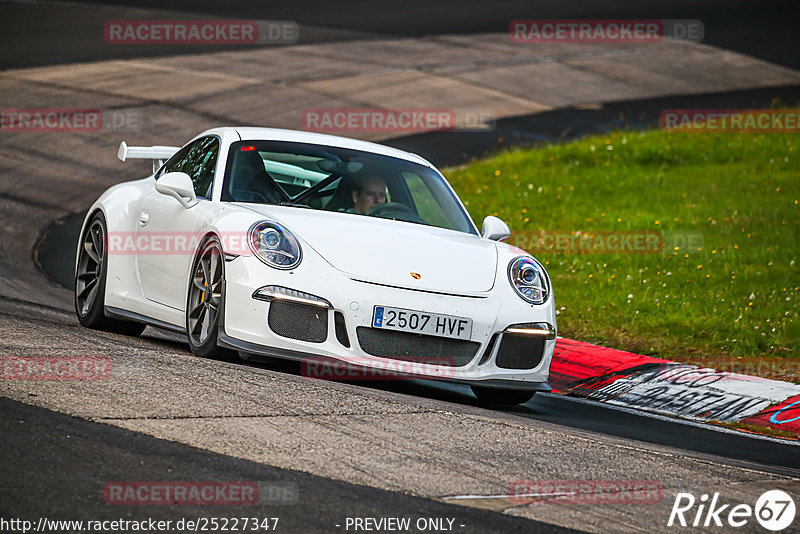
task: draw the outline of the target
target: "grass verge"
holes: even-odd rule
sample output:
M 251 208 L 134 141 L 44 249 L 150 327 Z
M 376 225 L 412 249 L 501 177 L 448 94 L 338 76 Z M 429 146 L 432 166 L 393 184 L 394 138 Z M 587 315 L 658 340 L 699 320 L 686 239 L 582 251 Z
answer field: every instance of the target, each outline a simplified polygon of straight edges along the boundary
M 750 133 L 620 132 L 561 145 L 513 150 L 445 172 L 476 222 L 490 214 L 503 218 L 513 230 L 509 242 L 534 254 L 547 268 L 554 286 L 560 335 L 641 353 L 733 371 L 747 372 L 748 361 L 767 364 L 771 377 L 800 382 L 798 367 L 800 339 L 800 164 L 797 156 L 800 134 Z

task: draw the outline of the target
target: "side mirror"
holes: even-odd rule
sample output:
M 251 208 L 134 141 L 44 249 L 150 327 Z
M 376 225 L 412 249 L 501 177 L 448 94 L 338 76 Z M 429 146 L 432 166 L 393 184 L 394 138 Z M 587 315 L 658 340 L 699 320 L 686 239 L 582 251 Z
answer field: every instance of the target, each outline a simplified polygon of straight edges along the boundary
M 504 221 L 494 216 L 488 216 L 483 220 L 482 231 L 482 238 L 498 241 L 503 241 L 510 236 L 510 229 Z
M 172 172 L 160 176 L 156 182 L 156 189 L 159 193 L 174 197 L 186 208 L 190 208 L 198 203 L 191 178 L 186 173 L 180 172 Z

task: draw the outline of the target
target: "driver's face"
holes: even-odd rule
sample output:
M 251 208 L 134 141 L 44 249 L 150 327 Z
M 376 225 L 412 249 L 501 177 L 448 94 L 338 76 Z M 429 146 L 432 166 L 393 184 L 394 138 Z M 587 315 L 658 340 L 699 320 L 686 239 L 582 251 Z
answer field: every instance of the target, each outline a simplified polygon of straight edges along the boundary
M 361 191 L 353 191 L 352 195 L 355 210 L 360 214 L 364 214 L 371 208 L 377 204 L 381 204 L 386 203 L 387 199 L 386 186 L 382 180 L 378 179 L 370 179 L 364 185 Z

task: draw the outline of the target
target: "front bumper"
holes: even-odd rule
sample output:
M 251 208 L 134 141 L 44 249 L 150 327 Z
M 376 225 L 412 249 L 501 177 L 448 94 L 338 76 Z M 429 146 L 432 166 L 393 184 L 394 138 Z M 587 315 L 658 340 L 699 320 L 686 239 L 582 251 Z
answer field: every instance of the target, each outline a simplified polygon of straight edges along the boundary
M 226 282 L 223 318 L 220 330 L 220 344 L 248 353 L 302 360 L 322 357 L 354 365 L 387 369 L 398 368 L 398 359 L 379 357 L 366 352 L 359 341 L 359 329 L 371 328 L 373 309 L 378 305 L 472 318 L 473 326 L 470 341 L 475 349 L 473 356 L 440 367 L 435 358 L 425 365 L 413 367 L 415 376 L 495 387 L 548 391 L 547 380 L 555 343 L 555 335 L 536 340 L 541 358 L 534 358 L 535 365 L 528 368 L 509 368 L 508 357 L 498 363 L 498 355 L 512 347 L 519 337 L 505 331 L 512 325 L 523 323 L 540 323 L 556 325 L 552 297 L 544 305 L 536 306 L 526 303 L 519 298 L 506 280 L 498 278 L 492 291 L 481 298 L 439 294 L 384 286 L 355 280 L 336 270 L 318 256 L 309 254 L 295 271 L 280 271 L 267 267 L 253 256 L 241 256 L 226 262 Z M 270 326 L 270 301 L 253 298 L 255 290 L 268 285 L 284 287 L 320 297 L 330 306 L 318 308 L 324 314 L 323 341 L 306 341 L 277 335 Z M 428 355 L 421 353 L 416 361 L 425 362 Z M 342 328 L 346 333 L 348 343 L 342 343 Z M 340 325 L 337 333 L 336 318 L 338 314 Z

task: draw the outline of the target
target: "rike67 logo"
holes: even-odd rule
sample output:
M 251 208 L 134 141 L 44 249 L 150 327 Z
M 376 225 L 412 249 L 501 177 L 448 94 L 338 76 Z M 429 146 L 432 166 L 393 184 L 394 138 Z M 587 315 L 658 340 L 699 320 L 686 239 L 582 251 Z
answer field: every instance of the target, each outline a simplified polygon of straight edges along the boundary
M 770 490 L 762 494 L 757 500 L 754 507 L 748 504 L 724 505 L 719 504 L 719 493 L 714 493 L 709 503 L 709 494 L 704 494 L 698 499 L 691 493 L 677 493 L 667 525 L 667 526 L 696 527 L 721 527 L 726 526 L 736 528 L 745 526 L 754 518 L 765 529 L 775 532 L 782 531 L 793 524 L 796 513 L 795 503 L 791 496 L 780 490 Z

